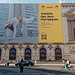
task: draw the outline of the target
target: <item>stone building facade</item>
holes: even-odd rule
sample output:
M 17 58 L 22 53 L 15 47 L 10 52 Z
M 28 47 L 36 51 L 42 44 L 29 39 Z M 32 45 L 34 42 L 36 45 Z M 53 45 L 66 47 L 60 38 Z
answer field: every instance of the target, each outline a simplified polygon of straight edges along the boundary
M 3 60 L 9 60 L 7 61 L 12 60 L 21 60 L 22 58 L 26 60 L 56 60 L 69 59 L 73 62 L 75 62 L 75 3 L 63 3 L 61 4 L 62 12 L 62 18 L 63 34 L 63 38 L 64 42 L 62 43 L 0 43 L 0 59 Z

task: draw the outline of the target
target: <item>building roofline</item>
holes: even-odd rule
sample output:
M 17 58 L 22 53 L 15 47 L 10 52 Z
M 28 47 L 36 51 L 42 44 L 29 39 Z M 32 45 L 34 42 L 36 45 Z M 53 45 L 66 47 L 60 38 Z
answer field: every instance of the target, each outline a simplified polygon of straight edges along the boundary
M 64 7 L 75 7 L 75 3 L 61 3 L 61 6 Z

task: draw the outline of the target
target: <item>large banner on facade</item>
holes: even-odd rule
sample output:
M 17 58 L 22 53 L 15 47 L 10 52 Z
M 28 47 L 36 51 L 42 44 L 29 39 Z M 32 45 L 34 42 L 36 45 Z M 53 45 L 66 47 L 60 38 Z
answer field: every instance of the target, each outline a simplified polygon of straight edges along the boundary
M 61 9 L 61 4 L 39 4 L 39 42 L 44 43 L 62 43 L 63 41 L 63 35 L 62 26 L 62 22 Z
M 61 12 L 61 5 L 59 4 L 29 4 L 31 3 L 25 4 L 19 4 L 15 3 L 17 4 L 0 4 L 0 43 L 62 43 L 63 41 L 62 26 L 62 21 L 61 17 L 62 19 Z

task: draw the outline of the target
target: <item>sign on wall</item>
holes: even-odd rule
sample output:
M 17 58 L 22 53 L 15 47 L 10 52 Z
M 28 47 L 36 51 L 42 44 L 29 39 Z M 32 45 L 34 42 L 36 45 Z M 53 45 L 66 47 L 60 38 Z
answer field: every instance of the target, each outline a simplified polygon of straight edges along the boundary
M 61 4 L 39 4 L 39 42 L 44 43 L 60 43 L 58 42 L 62 43 L 63 41 L 63 35 L 62 26 L 62 22 L 61 9 Z
M 17 4 L 0 4 L 0 11 L 1 9 L 0 14 L 0 43 L 61 43 L 63 42 L 63 38 L 62 23 L 61 7 L 61 4 L 29 4 L 31 3 L 25 4 L 19 4 L 15 3 Z

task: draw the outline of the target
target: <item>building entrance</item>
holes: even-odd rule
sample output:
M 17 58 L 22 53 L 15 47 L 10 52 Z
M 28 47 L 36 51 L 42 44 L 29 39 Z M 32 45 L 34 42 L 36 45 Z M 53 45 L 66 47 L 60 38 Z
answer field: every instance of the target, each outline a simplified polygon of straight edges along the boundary
M 23 59 L 27 60 L 31 60 L 31 49 L 30 48 L 26 48 L 25 51 L 25 58 Z
M 62 52 L 60 48 L 56 48 L 55 51 L 55 60 L 62 60 Z
M 9 54 L 9 60 L 16 60 L 16 49 L 15 48 L 11 48 Z
M 40 51 L 40 60 L 46 60 L 46 49 L 45 48 L 41 48 Z

